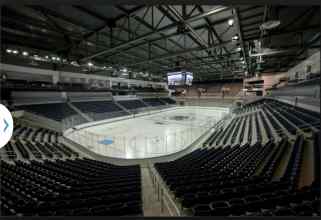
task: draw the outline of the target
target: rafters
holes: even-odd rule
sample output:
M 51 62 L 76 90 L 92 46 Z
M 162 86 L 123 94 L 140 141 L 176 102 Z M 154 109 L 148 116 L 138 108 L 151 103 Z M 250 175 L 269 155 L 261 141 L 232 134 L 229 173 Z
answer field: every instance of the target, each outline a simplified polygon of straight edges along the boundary
M 69 10 L 75 10 L 75 13 L 65 14 L 63 10 L 41 6 L 30 5 L 22 9 L 14 10 L 4 7 L 1 26 L 2 38 L 5 45 L 15 45 L 41 49 L 60 56 L 85 63 L 89 60 L 96 63 L 111 64 L 119 67 L 126 66 L 135 71 L 146 70 L 161 74 L 169 69 L 177 67 L 177 63 L 181 66 L 208 77 L 233 77 L 233 73 L 243 67 L 240 55 L 246 63 L 246 70 L 251 71 L 252 64 L 248 64 L 251 60 L 247 52 L 254 40 L 271 41 L 272 48 L 285 49 L 293 48 L 298 56 L 277 58 L 274 54 L 266 68 L 274 65 L 278 68 L 285 68 L 295 62 L 286 65 L 292 60 L 299 61 L 302 57 L 302 48 L 314 48 L 320 40 L 317 34 L 320 28 L 319 23 L 310 22 L 310 17 L 317 19 L 319 12 L 316 7 L 305 7 L 300 9 L 298 13 L 283 19 L 279 28 L 260 34 L 260 24 L 262 24 L 265 13 L 262 6 L 239 7 L 233 15 L 232 8 L 222 6 L 182 5 L 169 6 L 163 5 L 140 5 L 134 6 L 117 5 L 111 6 L 111 14 L 105 15 L 102 9 L 80 5 L 71 6 Z M 288 38 L 291 42 L 275 44 L 275 39 Z M 230 41 L 235 32 L 235 26 L 240 39 L 236 42 Z M 229 27 L 226 21 L 232 18 L 236 19 L 234 26 Z M 76 17 L 80 14 L 87 16 L 88 21 Z M 306 41 L 313 36 L 317 37 L 308 45 Z M 282 11 L 296 9 L 292 7 L 282 7 Z M 236 49 L 241 46 L 241 52 Z M 294 41 L 293 34 L 297 36 Z M 269 6 L 272 10 L 275 6 Z M 215 16 L 218 12 L 220 16 Z

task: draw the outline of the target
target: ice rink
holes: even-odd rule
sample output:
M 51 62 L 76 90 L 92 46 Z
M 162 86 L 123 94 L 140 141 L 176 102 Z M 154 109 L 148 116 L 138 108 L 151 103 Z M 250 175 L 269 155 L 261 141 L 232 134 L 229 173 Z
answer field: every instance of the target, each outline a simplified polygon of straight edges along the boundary
M 178 107 L 165 111 L 156 113 L 152 113 L 148 115 L 106 123 L 85 128 L 70 133 L 67 137 L 96 153 L 106 156 L 131 159 L 156 157 L 166 155 L 180 151 L 188 146 L 208 130 L 228 112 L 228 108 L 208 107 Z

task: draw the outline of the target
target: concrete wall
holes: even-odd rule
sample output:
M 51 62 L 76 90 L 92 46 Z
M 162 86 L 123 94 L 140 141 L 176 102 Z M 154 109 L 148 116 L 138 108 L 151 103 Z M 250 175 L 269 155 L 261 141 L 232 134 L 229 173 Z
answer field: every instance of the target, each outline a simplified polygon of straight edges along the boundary
M 279 83 L 280 79 L 286 77 L 287 77 L 287 73 L 283 72 L 279 72 L 275 73 L 263 73 L 259 76 L 258 77 L 254 77 L 247 79 L 244 80 L 245 85 L 246 84 L 251 81 L 262 80 L 264 80 L 263 87 L 263 95 L 266 95 L 266 91 L 265 90 L 270 88 L 274 85 L 278 83 Z
M 78 83 L 82 83 L 86 84 L 88 83 L 92 85 L 99 83 L 101 83 L 109 87 L 108 84 L 113 83 L 117 84 L 118 83 L 122 83 L 126 85 L 130 84 L 140 86 L 152 86 L 156 88 L 162 87 L 167 89 L 167 84 L 163 82 L 155 82 L 139 80 L 119 78 L 120 77 L 111 77 L 103 76 L 95 74 L 88 74 L 71 72 L 59 71 L 55 71 L 46 69 L 42 69 L 30 67 L 0 63 L 1 68 L 0 73 L 5 73 L 9 79 L 27 79 L 31 81 L 38 80 L 43 80 L 49 82 L 55 83 L 59 82 L 64 83 L 71 83 L 69 82 Z
M 320 71 L 320 51 L 318 51 L 313 54 L 305 60 L 289 70 L 288 73 L 290 80 L 294 80 L 295 78 L 296 73 L 298 73 L 300 79 L 306 79 L 307 75 L 306 73 L 307 71 L 307 66 L 310 65 L 311 65 L 311 73 L 319 73 Z

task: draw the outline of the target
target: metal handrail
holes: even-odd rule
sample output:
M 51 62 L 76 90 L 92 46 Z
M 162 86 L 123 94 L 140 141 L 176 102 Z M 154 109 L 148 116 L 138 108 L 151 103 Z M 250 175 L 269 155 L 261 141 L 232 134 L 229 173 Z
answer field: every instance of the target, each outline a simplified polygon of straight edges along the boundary
M 174 200 L 170 195 L 165 183 L 156 170 L 151 164 L 149 167 L 148 166 L 152 178 L 152 182 L 154 186 L 157 191 L 157 198 L 160 199 L 161 203 L 161 209 L 163 212 L 163 205 L 166 204 L 167 206 L 167 208 L 171 216 L 182 216 L 182 212 Z M 176 213 L 176 215 L 174 214 L 168 205 L 168 204 L 164 203 L 167 201 L 164 199 L 167 199 L 171 204 L 174 208 L 174 210 Z

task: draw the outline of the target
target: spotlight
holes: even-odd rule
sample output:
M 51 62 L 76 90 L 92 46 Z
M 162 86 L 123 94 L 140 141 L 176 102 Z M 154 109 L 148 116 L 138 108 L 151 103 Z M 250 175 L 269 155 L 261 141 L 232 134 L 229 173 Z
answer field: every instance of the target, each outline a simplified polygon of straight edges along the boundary
M 90 66 L 90 67 L 94 65 L 92 64 L 94 63 L 88 62 L 88 66 Z
M 45 56 L 46 59 L 49 59 L 49 56 Z
M 12 52 L 13 54 L 17 54 L 20 53 L 16 50 L 13 50 Z
M 59 61 L 60 61 L 60 58 L 59 57 L 55 58 Z
M 28 56 L 29 55 L 28 52 L 24 51 L 23 51 L 22 55 L 24 56 Z
M 127 72 L 128 71 L 126 67 L 125 69 L 124 67 L 123 72 Z
M 8 53 L 12 53 L 12 50 L 11 49 L 7 49 L 6 52 Z
M 238 34 L 237 34 L 233 36 L 232 39 L 233 41 L 237 41 L 239 38 Z
M 50 59 L 55 60 L 56 60 L 56 57 L 53 57 Z
M 229 19 L 228 21 L 228 25 L 231 26 L 233 26 L 234 22 L 234 19 Z

